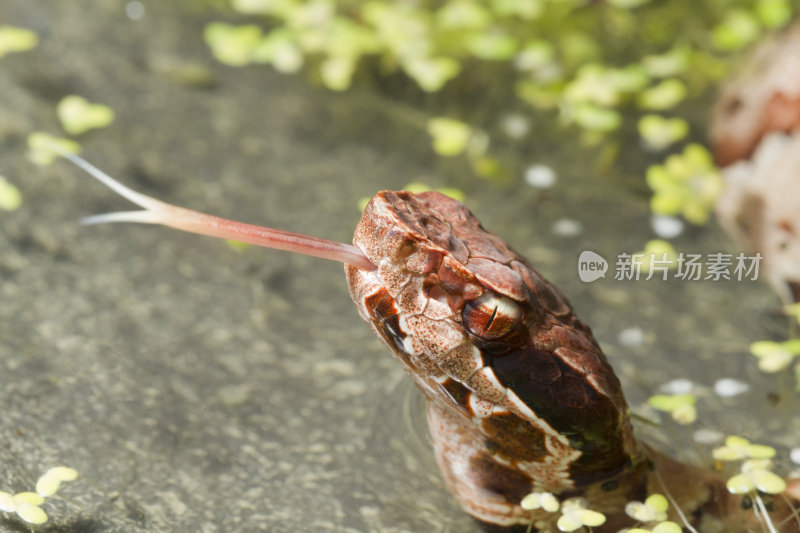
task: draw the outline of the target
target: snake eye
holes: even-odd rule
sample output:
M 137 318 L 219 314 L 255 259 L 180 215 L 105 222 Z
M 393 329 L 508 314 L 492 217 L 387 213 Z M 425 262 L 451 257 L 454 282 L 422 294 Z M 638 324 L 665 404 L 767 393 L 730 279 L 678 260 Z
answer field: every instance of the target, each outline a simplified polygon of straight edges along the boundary
M 462 313 L 463 321 L 467 329 L 476 336 L 486 339 L 497 339 L 509 333 L 519 321 L 523 311 L 518 304 L 508 298 L 495 295 L 491 293 L 487 293 L 467 303 Z

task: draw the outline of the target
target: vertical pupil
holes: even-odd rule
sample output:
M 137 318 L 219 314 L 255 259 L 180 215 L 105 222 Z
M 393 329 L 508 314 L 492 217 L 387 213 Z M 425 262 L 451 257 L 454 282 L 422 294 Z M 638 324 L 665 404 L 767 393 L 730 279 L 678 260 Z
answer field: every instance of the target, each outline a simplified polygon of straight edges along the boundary
M 487 323 L 485 324 L 484 329 L 488 332 L 489 332 L 497 314 L 498 308 L 496 305 L 492 310 L 491 314 L 488 319 Z
M 467 303 L 462 314 L 465 327 L 472 333 L 477 336 L 489 339 L 498 338 L 508 333 L 518 321 L 521 311 L 518 305 L 513 301 L 487 293 L 477 299 Z

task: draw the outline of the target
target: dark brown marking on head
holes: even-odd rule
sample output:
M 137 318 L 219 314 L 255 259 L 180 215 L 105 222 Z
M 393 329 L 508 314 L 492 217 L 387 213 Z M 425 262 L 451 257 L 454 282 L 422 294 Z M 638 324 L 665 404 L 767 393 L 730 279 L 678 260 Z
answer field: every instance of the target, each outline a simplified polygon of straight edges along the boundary
M 503 415 L 498 415 L 482 420 L 481 424 L 485 433 L 489 438 L 495 452 L 509 459 L 527 461 L 541 461 L 548 453 L 545 447 L 543 433 L 527 421 L 511 413 Z
M 453 379 L 448 379 L 443 383 L 441 385 L 441 389 L 446 397 L 449 398 L 452 403 L 462 409 L 470 416 L 473 416 L 468 404 L 470 392 L 464 385 Z
M 569 440 L 571 446 L 582 452 L 582 456 L 569 467 L 572 477 L 579 485 L 595 481 L 627 466 L 629 459 L 623 450 L 621 426 L 624 422 L 624 413 L 619 413 L 612 399 L 596 391 L 584 375 L 562 361 L 551 352 L 537 349 L 530 345 L 494 358 L 491 365 L 497 377 L 503 385 L 511 389 L 532 411 Z
M 381 289 L 370 295 L 365 298 L 365 304 L 370 313 L 373 322 L 387 343 L 395 345 L 398 353 L 405 354 L 405 349 L 403 345 L 403 339 L 407 336 L 400 327 L 399 322 L 399 313 L 394 300 L 385 288 Z
M 485 490 L 503 497 L 506 501 L 516 504 L 532 490 L 531 479 L 520 471 L 498 464 L 488 456 L 481 454 L 473 457 L 470 462 L 470 475 L 475 479 L 477 484 Z

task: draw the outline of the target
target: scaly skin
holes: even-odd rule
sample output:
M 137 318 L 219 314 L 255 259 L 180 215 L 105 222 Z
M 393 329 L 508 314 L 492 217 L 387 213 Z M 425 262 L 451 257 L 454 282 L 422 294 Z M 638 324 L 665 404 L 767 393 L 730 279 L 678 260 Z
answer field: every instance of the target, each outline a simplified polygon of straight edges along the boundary
M 577 496 L 587 497 L 590 508 L 606 514 L 608 522 L 593 531 L 610 532 L 635 525 L 623 512 L 625 503 L 656 492 L 670 494 L 692 525 L 706 531 L 759 531 L 754 513 L 741 511 L 740 500 L 727 492 L 723 481 L 706 471 L 671 460 L 635 441 L 620 383 L 587 326 L 577 319 L 564 296 L 503 241 L 486 231 L 462 204 L 437 193 L 382 192 L 378 193 L 369 203 L 355 232 L 354 242 L 379 269 L 369 272 L 345 266 L 350 293 L 362 316 L 390 349 L 425 395 L 430 429 L 439 466 L 449 489 L 467 512 L 492 530 L 525 530 L 530 523 L 543 530 L 555 530 L 552 515 L 541 510 L 532 513 L 522 509 L 518 502 L 531 491 L 554 493 L 561 499 Z M 788 507 L 775 498 L 774 523 L 789 515 Z M 780 531 L 798 531 L 797 522 L 790 519 Z M 681 523 L 673 504 L 671 519 Z

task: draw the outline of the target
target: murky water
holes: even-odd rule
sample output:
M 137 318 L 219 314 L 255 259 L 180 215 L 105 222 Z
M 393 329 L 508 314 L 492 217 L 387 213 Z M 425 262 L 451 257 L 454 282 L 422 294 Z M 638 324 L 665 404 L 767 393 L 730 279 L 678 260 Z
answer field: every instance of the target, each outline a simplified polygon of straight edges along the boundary
M 553 166 L 559 178 L 550 190 L 534 190 L 519 177 L 502 185 L 472 179 L 462 163 L 436 160 L 425 133 L 364 88 L 337 95 L 311 86 L 301 76 L 283 77 L 263 68 L 230 69 L 214 63 L 201 41 L 202 26 L 215 15 L 148 3 L 145 19 L 131 22 L 118 2 L 99 0 L 56 3 L 39 0 L 5 0 L 0 6 L 0 22 L 33 28 L 43 39 L 38 50 L 0 59 L 0 172 L 20 187 L 25 198 L 21 210 L 0 215 L 0 490 L 22 491 L 48 466 L 67 463 L 83 476 L 63 490 L 68 499 L 46 507 L 59 531 L 284 531 L 467 532 L 475 529 L 442 486 L 422 428 L 420 400 L 394 361 L 356 316 L 338 264 L 261 249 L 233 250 L 223 243 L 160 228 L 76 225 L 79 217 L 129 206 L 64 162 L 43 170 L 24 160 L 24 139 L 32 130 L 58 131 L 53 106 L 71 92 L 111 106 L 119 116 L 111 128 L 81 137 L 85 157 L 128 184 L 168 201 L 221 215 L 348 242 L 359 216 L 357 199 L 416 180 L 464 188 L 469 206 L 488 228 L 510 241 L 569 296 L 582 318 L 591 325 L 621 376 L 633 408 L 671 379 L 688 378 L 700 385 L 700 421 L 690 430 L 668 423 L 650 437 L 696 461 L 708 452 L 692 440 L 696 428 L 747 434 L 783 447 L 796 443 L 797 414 L 788 379 L 760 375 L 746 352 L 750 341 L 782 334 L 783 323 L 772 314 L 778 303 L 763 283 L 618 282 L 609 277 L 589 285 L 579 281 L 575 267 L 579 252 L 589 248 L 611 259 L 619 253 L 638 251 L 650 237 L 646 190 L 641 176 L 647 163 L 633 144 L 612 171 L 596 171 L 597 152 L 581 147 L 570 134 L 538 121 L 525 145 L 497 141 L 518 176 L 533 162 Z M 733 246 L 715 226 L 689 232 L 674 241 L 680 252 L 728 251 Z M 710 387 L 722 376 L 751 382 L 752 391 L 735 399 L 716 398 Z M 198 66 L 209 70 L 213 83 L 200 86 L 182 84 L 180 73 Z M 583 231 L 573 238 L 554 234 L 554 223 L 562 218 L 579 222 Z M 643 344 L 623 347 L 617 336 L 628 327 L 642 330 Z M 0 531 L 19 531 L 19 525 L 0 517 Z M 783 398 L 775 405 L 767 399 L 771 392 Z

